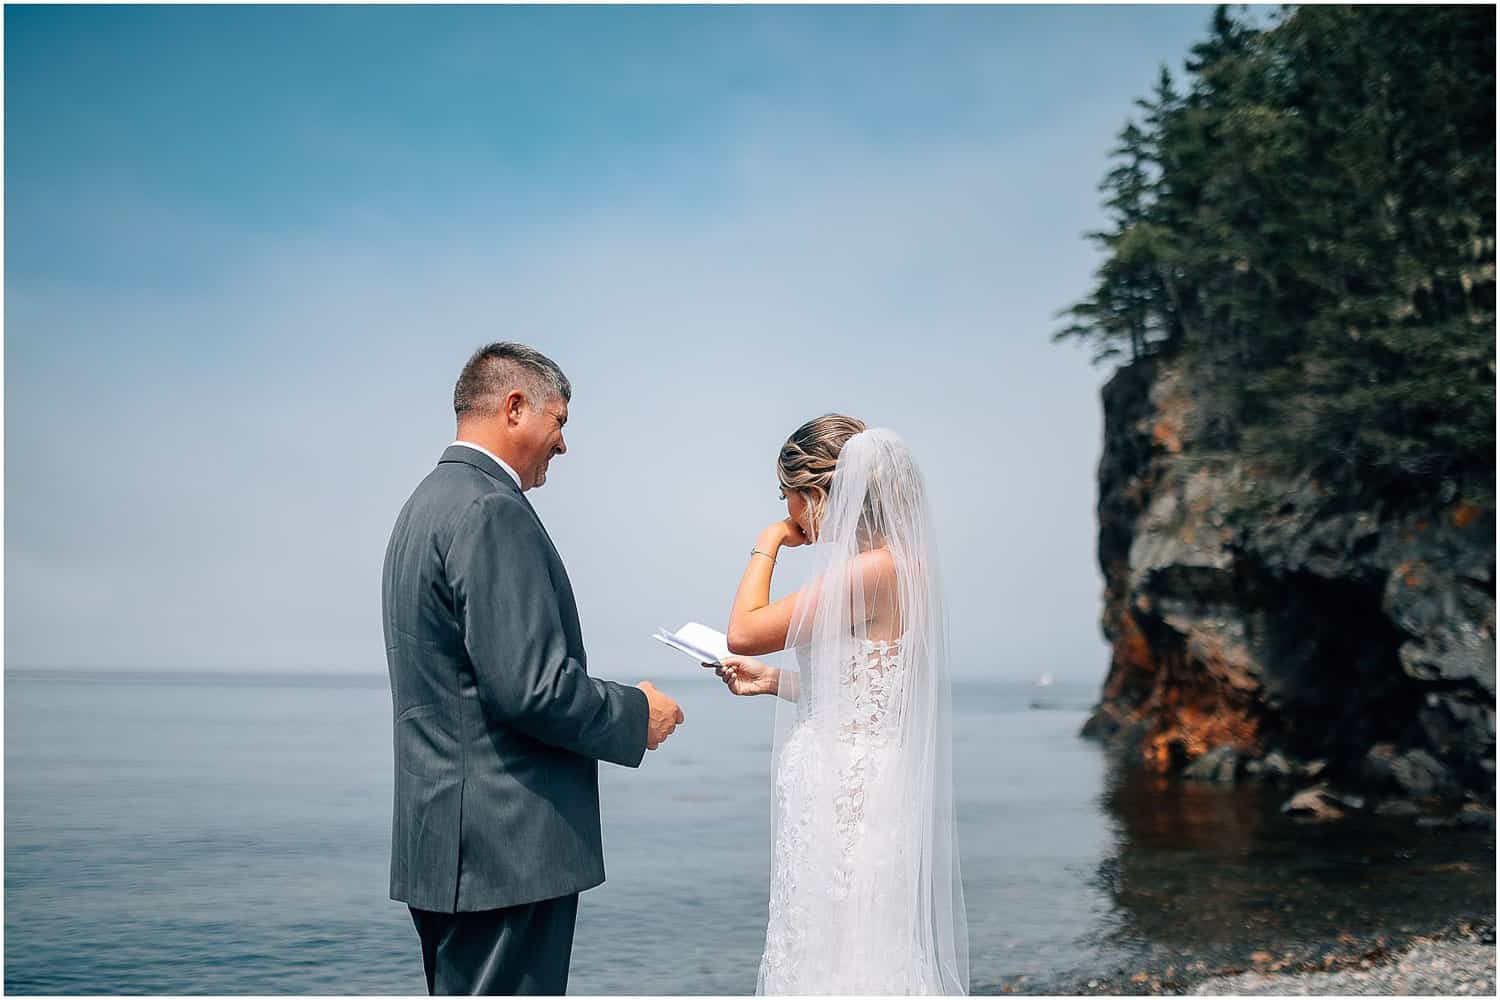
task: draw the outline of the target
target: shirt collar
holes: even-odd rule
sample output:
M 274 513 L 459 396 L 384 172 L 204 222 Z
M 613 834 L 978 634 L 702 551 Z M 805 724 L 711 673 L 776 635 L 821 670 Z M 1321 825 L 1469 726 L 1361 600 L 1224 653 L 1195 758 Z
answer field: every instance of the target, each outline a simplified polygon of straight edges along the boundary
M 501 467 L 515 482 L 518 487 L 524 491 L 524 487 L 519 476 L 511 466 L 492 452 L 480 445 L 473 442 L 462 440 L 455 440 L 450 446 L 461 446 L 473 449 L 487 456 Z

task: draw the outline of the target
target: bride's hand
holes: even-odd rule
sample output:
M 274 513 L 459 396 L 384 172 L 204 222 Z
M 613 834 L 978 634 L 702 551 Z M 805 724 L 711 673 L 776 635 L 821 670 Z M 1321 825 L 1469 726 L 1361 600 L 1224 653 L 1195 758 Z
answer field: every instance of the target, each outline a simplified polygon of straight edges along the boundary
M 745 696 L 777 693 L 778 670 L 754 658 L 734 655 L 723 657 L 720 665 L 702 663 L 704 667 L 714 668 L 716 674 L 734 695 Z
M 801 527 L 793 518 L 787 517 L 772 528 L 780 527 L 782 532 L 781 546 L 786 547 L 796 547 L 808 544 L 808 539 Z

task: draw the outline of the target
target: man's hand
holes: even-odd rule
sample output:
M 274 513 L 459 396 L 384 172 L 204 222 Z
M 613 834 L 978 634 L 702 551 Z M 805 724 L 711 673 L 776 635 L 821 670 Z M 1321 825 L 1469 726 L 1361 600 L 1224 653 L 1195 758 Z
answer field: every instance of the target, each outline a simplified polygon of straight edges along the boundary
M 655 750 L 672 734 L 676 727 L 684 722 L 684 715 L 681 709 L 673 699 L 659 691 L 652 683 L 643 681 L 637 685 L 648 697 L 649 713 L 647 740 L 647 749 Z

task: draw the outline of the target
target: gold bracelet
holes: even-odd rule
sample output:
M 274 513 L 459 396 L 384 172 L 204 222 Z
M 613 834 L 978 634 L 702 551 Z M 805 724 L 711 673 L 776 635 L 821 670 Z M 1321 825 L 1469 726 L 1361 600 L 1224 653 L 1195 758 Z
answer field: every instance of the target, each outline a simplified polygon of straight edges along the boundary
M 771 560 L 774 565 L 776 561 L 775 557 L 756 548 L 752 548 L 751 553 L 752 556 L 756 555 L 760 555 Z

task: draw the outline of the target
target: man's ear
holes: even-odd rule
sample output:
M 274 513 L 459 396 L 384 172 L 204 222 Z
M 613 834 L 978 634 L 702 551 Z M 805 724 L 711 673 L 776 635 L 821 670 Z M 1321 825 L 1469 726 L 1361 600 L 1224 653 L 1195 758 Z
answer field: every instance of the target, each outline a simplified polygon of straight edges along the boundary
M 513 426 L 519 423 L 527 403 L 524 392 L 518 389 L 513 389 L 505 398 L 503 410 L 507 418 L 507 424 Z

